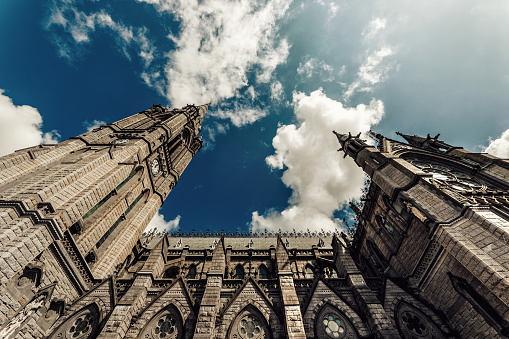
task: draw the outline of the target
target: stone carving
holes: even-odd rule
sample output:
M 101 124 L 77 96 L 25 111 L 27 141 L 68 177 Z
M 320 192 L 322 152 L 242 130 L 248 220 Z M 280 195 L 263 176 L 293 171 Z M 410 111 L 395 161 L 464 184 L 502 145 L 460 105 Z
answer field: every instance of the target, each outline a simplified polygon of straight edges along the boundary
M 358 338 L 357 334 L 349 320 L 338 310 L 330 304 L 325 304 L 322 309 L 319 313 L 315 320 L 315 334 L 317 338 L 347 338 L 351 339 Z
M 236 319 L 233 323 L 230 328 L 229 339 L 260 339 L 271 338 L 269 329 L 267 324 L 265 320 L 258 310 L 257 310 L 252 306 L 248 306 L 245 310 L 238 315 Z
M 67 321 L 58 328 L 50 338 L 53 339 L 89 339 L 95 337 L 95 332 L 98 326 L 100 314 L 96 304 L 91 304 L 70 317 Z
M 168 308 L 164 309 L 153 317 L 153 318 L 145 327 L 139 338 L 163 339 L 178 339 L 183 338 L 183 326 L 181 318 L 175 306 L 171 305 Z
M 43 306 L 46 296 L 44 295 L 40 295 L 29 303 L 13 318 L 11 320 L 0 332 L 0 338 L 11 338 L 15 333 L 21 325 L 25 321 L 40 308 Z
M 438 327 L 423 313 L 416 308 L 405 302 L 401 302 L 397 310 L 395 316 L 399 331 L 403 338 L 418 338 L 441 339 L 445 339 Z

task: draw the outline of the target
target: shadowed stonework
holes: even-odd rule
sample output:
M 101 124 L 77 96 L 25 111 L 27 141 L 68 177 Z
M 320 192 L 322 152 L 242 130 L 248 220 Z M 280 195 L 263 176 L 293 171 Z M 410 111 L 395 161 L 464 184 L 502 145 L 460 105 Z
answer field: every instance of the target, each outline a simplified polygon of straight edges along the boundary
M 408 143 L 391 140 L 373 132 L 378 148 L 369 146 L 357 136 L 336 134 L 342 148 L 372 179 L 362 206 L 351 206 L 357 214 L 357 231 L 350 236 L 337 232 L 279 232 L 211 234 L 207 233 L 142 233 L 201 146 L 200 127 L 208 106 L 190 106 L 172 110 L 161 105 L 55 145 L 37 146 L 0 157 L 0 338 L 229 338 L 233 339 L 284 338 L 457 338 L 502 337 L 508 334 L 509 202 L 509 162 L 483 154 L 474 154 L 446 144 L 436 138 L 402 135 Z

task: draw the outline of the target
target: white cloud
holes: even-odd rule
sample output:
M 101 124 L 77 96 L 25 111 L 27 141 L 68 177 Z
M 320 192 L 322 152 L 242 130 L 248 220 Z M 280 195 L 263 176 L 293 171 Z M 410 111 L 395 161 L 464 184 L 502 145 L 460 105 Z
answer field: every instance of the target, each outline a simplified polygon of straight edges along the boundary
M 87 132 L 89 132 L 103 125 L 106 125 L 106 122 L 98 120 L 94 120 L 91 122 L 87 121 L 83 122 L 84 127 L 86 128 Z
M 43 143 L 48 144 L 57 143 L 60 136 L 56 130 L 44 133 L 41 130 L 43 118 L 36 108 L 26 105 L 18 106 L 14 104 L 11 98 L 3 94 L 4 90 L 0 88 L 0 156 L 8 154 L 16 150 L 37 145 Z
M 370 39 L 374 37 L 380 30 L 385 28 L 387 24 L 387 19 L 385 18 L 378 18 L 378 17 L 374 19 L 369 23 L 367 33 L 365 33 L 365 35 L 366 39 Z
M 485 152 L 503 159 L 509 159 L 509 129 L 502 133 L 500 137 L 494 140 L 491 140 L 489 145 L 486 149 Z
M 80 54 L 84 46 L 92 41 L 91 34 L 95 32 L 98 28 L 109 30 L 115 39 L 120 49 L 127 58 L 131 61 L 131 55 L 130 48 L 135 49 L 134 54 L 140 57 L 144 65 L 144 68 L 148 68 L 153 61 L 156 48 L 147 37 L 147 29 L 144 27 L 137 28 L 125 25 L 118 21 L 115 21 L 105 10 L 89 13 L 80 10 L 74 0 L 54 0 L 50 15 L 46 22 L 46 29 L 51 31 L 59 27 L 70 35 L 53 34 L 53 38 L 55 43 L 59 49 L 59 55 L 72 61 L 75 56 Z
M 317 3 L 323 6 L 328 10 L 329 16 L 329 20 L 336 16 L 340 8 L 340 7 L 333 2 L 334 1 L 326 2 L 323 0 L 316 0 Z
M 156 6 L 157 10 L 173 13 L 180 21 L 180 34 L 168 37 L 176 44 L 176 49 L 168 53 L 168 61 L 165 68 L 165 74 L 160 76 L 157 80 L 166 84 L 165 94 L 174 106 L 181 106 L 190 103 L 217 103 L 223 99 L 236 98 L 240 95 L 238 90 L 250 85 L 248 79 L 248 72 L 255 71 L 257 83 L 266 83 L 270 81 L 276 67 L 286 61 L 290 47 L 285 39 L 281 39 L 277 33 L 276 21 L 285 15 L 291 0 L 268 0 L 263 6 L 253 0 L 242 0 L 231 2 L 220 0 L 202 1 L 139 0 Z M 259 110 L 246 108 L 238 112 L 236 110 L 220 111 L 217 116 L 230 118 L 233 124 L 237 126 L 252 122 L 264 116 Z
M 145 84 L 167 98 L 173 106 L 179 107 L 191 103 L 200 104 L 209 103 L 216 104 L 225 99 L 235 98 L 244 102 L 248 94 L 253 102 L 256 96 L 255 85 L 268 83 L 273 80 L 276 67 L 286 62 L 290 48 L 289 43 L 278 35 L 277 20 L 284 16 L 292 0 L 268 0 L 262 6 L 257 0 L 243 0 L 231 2 L 220 0 L 201 1 L 197 0 L 137 0 L 152 5 L 160 12 L 169 12 L 180 25 L 178 34 L 169 33 L 167 44 L 159 44 L 157 49 L 148 37 L 148 30 L 144 27 L 135 27 L 127 25 L 116 19 L 104 9 L 91 12 L 78 1 L 70 0 L 54 0 L 46 25 L 59 49 L 59 54 L 71 60 L 82 52 L 85 46 L 92 42 L 93 33 L 100 29 L 109 31 L 115 39 L 120 49 L 129 60 L 134 56 L 138 56 L 144 67 L 139 73 Z M 234 125 L 239 126 L 250 123 L 264 116 L 258 108 L 250 108 L 244 103 L 245 109 L 237 112 L 232 106 L 221 115 L 230 119 Z M 255 75 L 252 80 L 248 77 L 249 73 Z M 62 34 L 62 30 L 68 34 Z
M 330 82 L 335 80 L 334 74 L 334 68 L 330 65 L 326 63 L 315 58 L 311 58 L 304 63 L 299 63 L 299 68 L 298 66 L 297 73 L 302 76 L 309 78 L 313 76 L 313 74 L 318 74 L 323 82 L 324 81 Z
M 203 149 L 204 151 L 213 149 L 215 145 L 215 140 L 218 135 L 224 135 L 229 130 L 230 126 L 229 124 L 222 124 L 215 122 L 209 122 L 204 124 L 202 128 L 202 132 L 204 145 Z
M 243 104 L 235 103 L 234 108 L 230 109 L 224 109 L 224 110 L 220 108 L 215 111 L 210 111 L 207 113 L 211 116 L 216 117 L 222 119 L 230 119 L 233 125 L 237 127 L 241 127 L 245 125 L 251 124 L 264 117 L 268 114 L 268 110 L 266 110 L 256 107 L 251 107 Z
M 283 98 L 284 94 L 283 90 L 283 86 L 280 81 L 274 80 L 275 81 L 271 82 L 270 88 L 271 90 L 271 94 L 270 96 L 272 101 L 281 101 Z
M 393 50 L 388 46 L 384 46 L 378 50 L 370 53 L 367 53 L 363 63 L 359 68 L 357 75 L 357 79 L 349 85 L 348 89 L 344 92 L 343 96 L 344 100 L 348 100 L 356 91 L 367 92 L 374 90 L 372 86 L 384 80 L 393 65 L 391 62 L 387 62 L 387 57 L 393 55 Z
M 382 101 L 372 100 L 369 106 L 359 105 L 354 108 L 344 107 L 340 102 L 330 99 L 320 89 L 308 95 L 298 92 L 294 92 L 293 103 L 298 124 L 280 126 L 273 140 L 274 154 L 266 158 L 267 164 L 273 169 L 283 169 L 282 182 L 293 190 L 288 206 L 283 212 L 269 211 L 262 215 L 257 212 L 253 212 L 251 225 L 254 230 L 264 230 L 292 229 L 301 230 L 322 228 L 330 230 L 340 227 L 338 221 L 333 219 L 333 214 L 349 201 L 360 197 L 360 190 L 364 183 L 364 172 L 349 158 L 344 159 L 342 155 L 336 151 L 340 146 L 331 130 L 341 133 L 366 132 L 383 117 L 384 110 Z
M 169 221 L 165 221 L 164 216 L 159 210 L 158 213 L 155 215 L 146 228 L 144 232 L 148 232 L 154 230 L 154 228 L 159 232 L 167 232 L 176 229 L 178 229 L 180 220 L 181 220 L 181 216 L 179 215 L 174 219 Z

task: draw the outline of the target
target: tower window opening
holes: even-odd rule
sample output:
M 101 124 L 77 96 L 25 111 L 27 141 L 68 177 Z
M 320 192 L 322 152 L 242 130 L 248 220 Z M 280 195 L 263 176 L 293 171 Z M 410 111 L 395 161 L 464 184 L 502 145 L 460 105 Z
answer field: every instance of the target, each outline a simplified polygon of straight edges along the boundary
M 235 271 L 234 279 L 244 279 L 244 268 L 240 264 L 236 266 Z
M 259 268 L 258 275 L 259 279 L 268 279 L 268 271 L 266 267 L 262 264 Z
M 196 267 L 193 263 L 189 268 L 188 270 L 187 277 L 189 279 L 195 279 L 196 275 Z
M 121 189 L 126 183 L 136 175 L 137 171 L 134 171 L 125 179 L 114 189 L 107 195 L 102 199 L 84 215 L 82 216 L 82 220 L 84 221 L 88 218 L 98 209 L 105 203 L 113 196 L 116 195 L 117 191 Z
M 313 279 L 314 277 L 314 271 L 311 265 L 307 264 L 304 271 L 305 278 L 309 279 Z
M 141 192 L 138 196 L 128 207 L 125 211 L 110 228 L 100 239 L 96 244 L 96 248 L 99 249 L 101 245 L 105 242 L 111 233 L 113 233 L 120 223 L 124 220 L 125 220 L 126 216 L 134 207 L 139 201 L 144 194 L 146 192 Z

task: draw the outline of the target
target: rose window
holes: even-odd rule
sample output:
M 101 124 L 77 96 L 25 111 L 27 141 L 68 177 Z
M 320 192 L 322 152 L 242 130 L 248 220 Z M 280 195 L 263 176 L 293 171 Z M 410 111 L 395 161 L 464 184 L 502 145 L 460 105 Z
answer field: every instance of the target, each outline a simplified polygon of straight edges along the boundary
M 172 315 L 168 314 L 159 319 L 155 327 L 154 332 L 157 338 L 164 338 L 169 337 L 176 332 L 177 332 L 177 321 Z
M 336 316 L 332 314 L 327 314 L 323 320 L 324 330 L 325 328 L 325 333 L 329 336 L 333 338 L 339 338 L 345 331 L 344 325 L 342 321 Z
M 450 169 L 444 166 L 423 163 L 416 161 L 410 161 L 414 166 L 419 167 L 423 171 L 432 175 L 433 179 L 437 182 L 441 184 L 449 187 L 457 191 L 464 192 L 481 191 L 486 189 L 486 187 L 475 179 L 470 176 L 466 174 L 457 172 Z
M 247 315 L 243 318 L 242 318 L 239 324 L 239 331 L 242 337 L 249 338 L 254 338 L 258 336 L 262 331 L 262 328 L 260 322 L 256 318 L 251 315 Z
M 406 311 L 402 313 L 401 318 L 403 323 L 409 331 L 413 333 L 414 335 L 421 336 L 423 337 L 428 335 L 428 330 L 426 326 L 425 326 L 418 315 L 414 313 L 409 311 Z
M 81 336 L 90 332 L 92 327 L 93 321 L 94 321 L 93 317 L 90 313 L 86 313 L 86 314 L 80 316 L 75 320 L 74 324 L 70 327 L 69 332 L 70 336 L 73 338 L 77 338 Z

